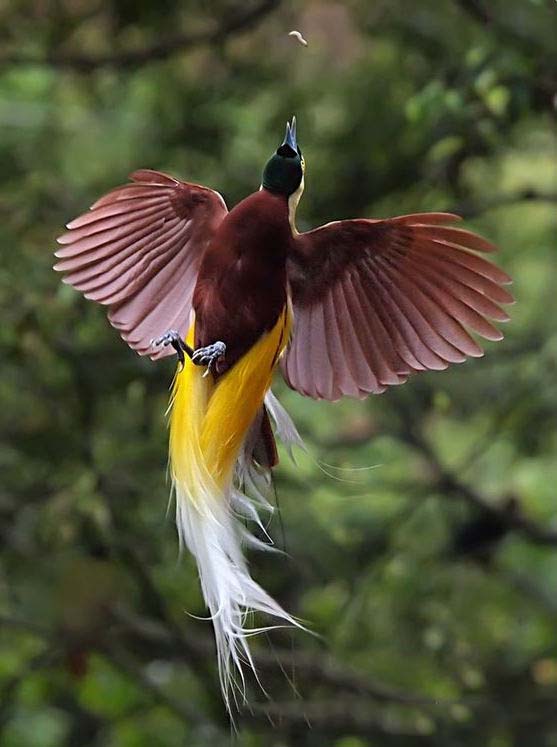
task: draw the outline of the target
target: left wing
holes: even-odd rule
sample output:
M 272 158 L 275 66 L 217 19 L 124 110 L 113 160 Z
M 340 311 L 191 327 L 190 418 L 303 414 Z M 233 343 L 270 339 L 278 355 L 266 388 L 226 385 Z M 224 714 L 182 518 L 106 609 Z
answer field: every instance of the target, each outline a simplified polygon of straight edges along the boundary
M 171 347 L 153 348 L 150 341 L 174 327 L 184 338 L 189 327 L 192 296 L 202 255 L 217 227 L 227 214 L 227 208 L 220 194 L 206 187 L 181 181 L 160 172 L 144 169 L 134 172 L 130 177 L 133 183 L 118 187 L 95 202 L 88 212 L 67 224 L 68 231 L 56 240 L 61 246 L 56 253 L 59 260 L 54 269 L 65 273 L 64 282 L 81 291 L 86 297 L 109 307 L 108 319 L 128 344 L 141 355 L 148 355 L 153 359 L 175 354 Z
M 343 394 L 362 398 L 371 393 L 381 393 L 390 385 L 402 384 L 415 371 L 445 369 L 451 363 L 462 363 L 468 356 L 479 357 L 484 353 L 468 330 L 490 340 L 500 340 L 504 335 L 488 320 L 507 321 L 509 317 L 499 304 L 513 303 L 514 299 L 502 286 L 512 281 L 508 275 L 476 253 L 496 251 L 496 246 L 468 230 L 443 225 L 459 220 L 458 216 L 446 213 L 427 213 L 403 216 L 386 220 L 357 219 L 334 222 L 295 237 L 294 248 L 289 257 L 288 276 L 294 315 L 294 329 L 291 343 L 282 361 L 283 372 L 289 385 L 301 393 L 319 399 L 338 400 Z

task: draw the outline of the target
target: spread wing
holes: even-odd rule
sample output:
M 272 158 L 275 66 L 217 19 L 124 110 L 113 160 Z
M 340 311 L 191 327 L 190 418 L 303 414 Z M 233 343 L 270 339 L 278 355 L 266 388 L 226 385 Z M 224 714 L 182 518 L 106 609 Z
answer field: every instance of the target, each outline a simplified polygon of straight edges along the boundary
M 288 275 L 294 314 L 294 334 L 282 364 L 284 376 L 291 387 L 308 396 L 333 400 L 345 395 L 364 397 L 370 393 L 382 393 L 388 386 L 403 383 L 414 371 L 445 369 L 449 364 L 463 362 L 468 356 L 479 357 L 484 353 L 470 332 L 490 340 L 501 340 L 503 334 L 488 320 L 507 321 L 509 317 L 499 304 L 513 303 L 513 298 L 502 286 L 511 282 L 509 276 L 475 252 L 493 252 L 497 248 L 473 232 L 446 225 L 460 219 L 444 212 L 403 216 L 386 220 L 350 220 L 334 222 L 297 236 L 288 262 Z
M 174 353 L 171 347 L 154 350 L 151 345 L 152 339 L 173 328 L 185 336 L 190 319 L 191 302 L 200 259 L 209 240 L 228 211 L 219 193 L 201 186 L 182 182 L 170 176 L 150 170 L 138 170 L 129 177 L 134 183 L 116 188 L 93 204 L 89 211 L 67 224 L 68 231 L 56 240 L 62 247 L 55 253 L 59 259 L 54 269 L 65 273 L 64 282 L 81 291 L 86 297 L 109 307 L 108 319 L 129 345 L 141 355 L 149 355 L 153 359 Z

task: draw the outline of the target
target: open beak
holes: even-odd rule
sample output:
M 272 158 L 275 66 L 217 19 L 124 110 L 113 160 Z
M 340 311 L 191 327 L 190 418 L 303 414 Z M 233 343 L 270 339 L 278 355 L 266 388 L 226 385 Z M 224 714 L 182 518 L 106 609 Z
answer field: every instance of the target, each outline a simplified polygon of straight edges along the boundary
M 286 131 L 284 140 L 281 147 L 287 145 L 296 153 L 298 152 L 296 134 L 296 119 L 293 115 L 291 123 L 287 121 L 286 127 Z

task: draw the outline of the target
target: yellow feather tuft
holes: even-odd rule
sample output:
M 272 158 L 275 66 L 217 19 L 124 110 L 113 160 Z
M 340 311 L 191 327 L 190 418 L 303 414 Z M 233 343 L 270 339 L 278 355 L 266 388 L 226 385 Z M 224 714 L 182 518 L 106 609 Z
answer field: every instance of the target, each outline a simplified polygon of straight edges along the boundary
M 279 358 L 288 341 L 291 329 L 291 315 L 286 306 L 273 329 L 261 337 L 258 341 L 235 365 L 215 383 L 210 376 L 203 376 L 204 370 L 187 359 L 182 370 L 176 374 L 171 402 L 172 412 L 170 431 L 170 458 L 173 478 L 181 483 L 189 483 L 195 495 L 195 485 L 191 483 L 199 478 L 199 472 L 207 471 L 220 490 L 224 490 L 231 479 L 235 462 L 247 432 L 262 405 L 266 393 L 270 387 L 274 369 Z M 194 336 L 194 324 L 187 335 L 187 343 L 193 346 Z

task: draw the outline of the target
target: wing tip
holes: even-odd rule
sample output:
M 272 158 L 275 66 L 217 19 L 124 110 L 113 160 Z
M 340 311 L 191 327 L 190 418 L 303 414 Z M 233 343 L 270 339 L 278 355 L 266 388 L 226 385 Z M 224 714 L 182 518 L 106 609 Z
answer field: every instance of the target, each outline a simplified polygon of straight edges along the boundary
M 136 183 L 145 183 L 163 186 L 178 186 L 181 182 L 170 175 L 152 169 L 142 168 L 134 171 L 127 176 L 129 180 Z
M 431 211 L 427 212 L 419 212 L 385 219 L 393 222 L 406 223 L 410 225 L 424 226 L 431 225 L 435 226 L 439 224 L 463 221 L 463 217 L 455 213 L 440 211 Z
M 503 340 L 504 338 L 504 334 L 499 330 L 497 330 L 497 334 L 493 333 L 488 337 L 484 336 L 484 340 L 485 339 L 491 342 L 499 342 Z

